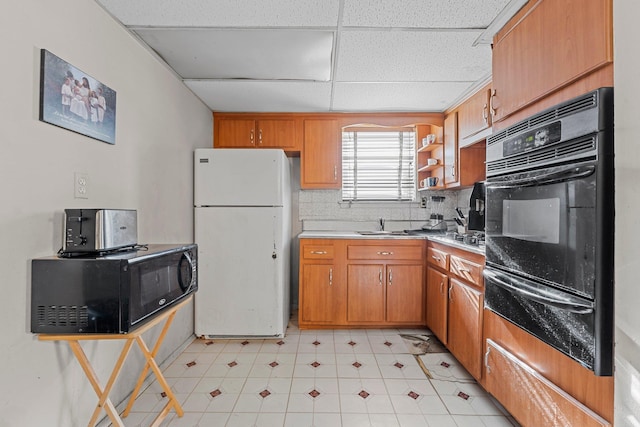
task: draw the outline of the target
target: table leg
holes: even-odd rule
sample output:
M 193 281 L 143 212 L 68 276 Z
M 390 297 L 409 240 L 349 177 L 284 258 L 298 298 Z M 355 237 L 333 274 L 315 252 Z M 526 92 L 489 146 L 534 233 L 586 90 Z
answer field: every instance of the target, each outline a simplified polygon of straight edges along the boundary
M 68 341 L 73 352 L 79 362 L 99 399 L 98 404 L 89 423 L 89 427 L 94 426 L 102 409 L 104 409 L 115 426 L 125 427 L 113 404 L 108 396 L 122 367 L 130 349 L 133 343 L 133 339 L 127 339 L 105 388 L 103 390 L 100 384 L 98 378 L 81 346 L 77 340 L 72 340 Z
M 161 414 L 165 414 L 168 413 L 167 408 L 173 407 L 179 417 L 183 417 L 184 412 L 181 406 L 163 375 L 159 367 L 152 356 L 151 352 L 148 349 L 141 336 L 136 336 L 135 338 L 149 365 L 153 371 L 158 381 L 169 398 L 168 402 Z
M 148 372 L 150 365 L 147 358 L 147 361 L 139 377 L 136 385 L 128 403 L 123 413 L 123 417 L 126 418 L 129 414 L 138 395 Z M 157 354 L 162 343 L 177 312 L 175 309 L 167 318 L 159 336 L 150 355 L 154 361 Z M 145 358 L 147 357 L 145 353 Z

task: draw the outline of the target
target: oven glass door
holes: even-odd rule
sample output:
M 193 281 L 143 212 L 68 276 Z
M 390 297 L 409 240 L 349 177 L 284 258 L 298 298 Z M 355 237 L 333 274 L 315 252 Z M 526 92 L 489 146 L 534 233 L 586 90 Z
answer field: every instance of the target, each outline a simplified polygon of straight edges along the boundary
M 606 332 L 612 329 L 610 323 L 604 328 L 597 327 L 597 308 L 594 302 L 545 285 L 490 268 L 484 270 L 485 282 L 485 307 L 496 313 L 577 361 L 598 375 L 612 375 L 612 347 L 611 334 Z
M 566 290 L 591 299 L 595 299 L 596 245 L 596 193 L 597 167 L 595 163 L 587 162 L 578 165 L 560 166 L 487 179 L 486 216 L 486 263 Z

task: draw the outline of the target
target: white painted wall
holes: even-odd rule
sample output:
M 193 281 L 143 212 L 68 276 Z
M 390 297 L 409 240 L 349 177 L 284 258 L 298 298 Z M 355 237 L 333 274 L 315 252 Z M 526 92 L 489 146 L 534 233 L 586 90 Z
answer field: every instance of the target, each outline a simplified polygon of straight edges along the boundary
M 640 275 L 638 269 L 640 257 L 640 246 L 638 239 L 640 232 L 638 216 L 640 212 L 640 144 L 638 140 L 640 135 L 640 58 L 638 54 L 640 2 L 629 0 L 614 0 L 615 115 L 616 175 L 616 258 L 615 262 L 616 288 L 616 303 L 615 394 L 615 426 L 640 426 L 640 311 L 638 307 L 640 300 Z
M 0 427 L 65 426 L 86 426 L 97 400 L 92 389 L 66 344 L 39 342 L 29 331 L 30 259 L 54 254 L 61 247 L 61 222 L 63 209 L 69 207 L 117 207 L 138 209 L 140 243 L 180 243 L 193 241 L 192 199 L 192 153 L 194 148 L 211 146 L 212 124 L 211 112 L 167 69 L 93 1 L 79 0 L 52 1 L 24 0 L 3 2 L 0 6 L 0 49 L 2 53 L 0 111 L 0 264 L 0 337 Z M 40 48 L 47 49 L 117 91 L 117 128 L 114 146 L 38 121 Z M 99 343 L 91 342 L 85 348 L 104 384 L 121 348 L 121 342 Z M 192 311 L 190 307 L 179 313 L 159 356 L 164 361 L 193 334 Z M 141 363 L 140 351 L 134 348 L 112 397 L 119 403 L 131 390 Z M 88 200 L 74 199 L 73 183 L 75 171 L 88 172 L 90 179 Z M 150 330 L 149 341 L 160 331 Z

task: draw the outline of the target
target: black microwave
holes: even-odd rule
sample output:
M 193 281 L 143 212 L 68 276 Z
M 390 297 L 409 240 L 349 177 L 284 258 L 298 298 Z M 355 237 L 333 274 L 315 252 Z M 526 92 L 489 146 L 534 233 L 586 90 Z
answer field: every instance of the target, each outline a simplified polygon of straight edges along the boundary
M 130 332 L 164 310 L 197 290 L 197 244 L 169 245 L 144 245 L 130 251 L 98 256 L 70 258 L 50 257 L 33 259 L 31 265 L 31 333 L 81 333 L 122 334 Z

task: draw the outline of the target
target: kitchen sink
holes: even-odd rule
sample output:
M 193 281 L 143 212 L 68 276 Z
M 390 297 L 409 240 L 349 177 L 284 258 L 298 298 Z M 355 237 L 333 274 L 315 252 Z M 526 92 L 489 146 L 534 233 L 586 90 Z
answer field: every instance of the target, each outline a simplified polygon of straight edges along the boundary
M 358 234 L 363 235 L 407 235 L 409 234 L 402 230 L 396 231 L 383 231 L 377 230 L 379 231 L 357 231 Z

